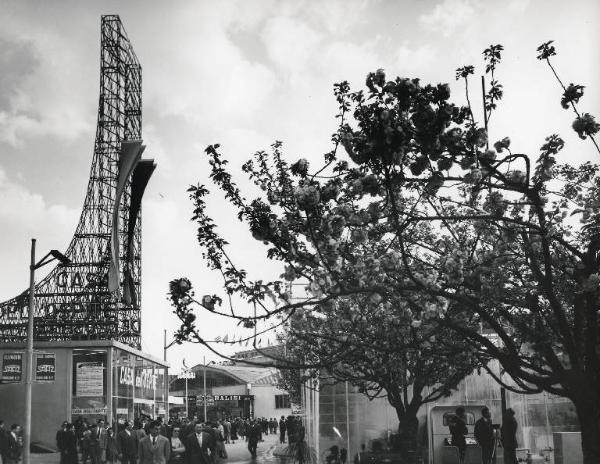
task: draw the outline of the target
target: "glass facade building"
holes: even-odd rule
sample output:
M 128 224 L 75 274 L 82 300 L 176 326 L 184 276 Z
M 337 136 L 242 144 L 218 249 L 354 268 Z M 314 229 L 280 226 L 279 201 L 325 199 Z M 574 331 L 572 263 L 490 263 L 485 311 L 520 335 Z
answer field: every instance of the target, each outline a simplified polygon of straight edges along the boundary
M 154 418 L 167 415 L 167 386 L 168 372 L 166 363 L 120 342 L 93 340 L 87 341 L 39 342 L 34 343 L 34 364 L 35 378 L 32 388 L 32 442 L 38 442 L 54 447 L 56 427 L 64 420 L 72 422 L 81 417 L 91 422 L 101 418 L 109 424 L 131 420 L 144 414 Z M 6 423 L 22 423 L 25 411 L 25 344 L 0 345 L 0 358 L 3 376 L 0 386 L 0 416 Z

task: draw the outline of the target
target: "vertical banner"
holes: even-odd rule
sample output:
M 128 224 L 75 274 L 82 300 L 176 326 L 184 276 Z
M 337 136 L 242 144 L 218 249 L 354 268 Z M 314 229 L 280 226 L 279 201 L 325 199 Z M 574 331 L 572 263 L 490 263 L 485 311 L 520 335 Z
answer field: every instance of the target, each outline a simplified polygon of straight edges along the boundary
M 11 353 L 3 353 L 2 378 L 3 382 L 19 383 L 23 380 L 23 352 L 13 352 Z
M 35 353 L 35 381 L 44 382 L 54 382 L 56 379 L 56 364 L 55 353 Z

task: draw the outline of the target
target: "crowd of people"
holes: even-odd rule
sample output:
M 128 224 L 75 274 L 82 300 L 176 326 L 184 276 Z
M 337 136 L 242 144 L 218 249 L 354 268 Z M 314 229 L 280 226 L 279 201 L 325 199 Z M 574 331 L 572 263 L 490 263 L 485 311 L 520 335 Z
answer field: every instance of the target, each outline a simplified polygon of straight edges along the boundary
M 227 457 L 226 444 L 234 444 L 239 440 L 247 442 L 248 449 L 252 457 L 256 457 L 258 444 L 263 440 L 263 435 L 279 433 L 280 443 L 286 443 L 286 430 L 288 442 L 292 442 L 298 430 L 297 420 L 290 416 L 286 419 L 283 415 L 279 421 L 275 418 L 243 419 L 239 417 L 210 422 L 201 422 L 197 417 L 177 419 L 172 419 L 165 423 L 161 417 L 155 420 L 145 417 L 129 421 L 120 421 L 108 426 L 102 418 L 94 421 L 80 417 L 72 423 L 64 421 L 56 434 L 56 446 L 60 453 L 60 464 L 214 464 Z M 0 464 L 20 464 L 22 456 L 23 440 L 20 426 L 14 423 L 9 430 L 5 430 L 5 424 L 0 420 Z
M 201 422 L 196 417 L 170 420 L 166 423 L 160 418 L 153 420 L 145 418 L 117 423 L 107 428 L 103 420 L 90 423 L 86 418 L 79 418 L 72 424 L 65 422 L 56 435 L 56 443 L 61 455 L 61 464 L 146 464 L 167 463 L 212 464 L 227 457 L 225 443 L 234 443 L 241 435 L 254 444 L 255 429 L 262 433 L 264 419 L 256 420 L 229 419 L 212 422 Z
M 279 442 L 292 444 L 304 441 L 304 428 L 299 419 L 292 416 L 277 418 L 260 418 L 254 419 L 237 417 L 211 422 L 202 422 L 195 416 L 191 418 L 172 419 L 165 423 L 161 417 L 153 421 L 147 417 L 137 418 L 133 421 L 120 421 L 108 426 L 103 419 L 90 420 L 81 416 L 71 423 L 64 421 L 56 434 L 56 446 L 60 453 L 60 464 L 216 464 L 219 460 L 227 458 L 226 444 L 234 444 L 238 441 L 245 441 L 250 455 L 256 457 L 259 442 L 263 441 L 263 435 L 279 434 Z M 23 444 L 22 430 L 18 424 L 14 424 L 7 431 L 4 422 L 0 420 L 0 464 L 19 464 L 22 458 Z

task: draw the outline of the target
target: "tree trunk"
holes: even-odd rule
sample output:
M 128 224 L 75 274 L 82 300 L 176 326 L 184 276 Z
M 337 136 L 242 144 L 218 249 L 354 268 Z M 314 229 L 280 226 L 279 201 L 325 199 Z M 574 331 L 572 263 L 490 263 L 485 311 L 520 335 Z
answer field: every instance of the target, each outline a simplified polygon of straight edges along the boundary
M 584 457 L 584 464 L 596 464 L 600 463 L 600 401 L 596 398 L 585 397 L 583 398 L 573 399 L 580 424 L 581 430 L 583 455 Z
M 410 410 L 406 411 L 396 409 L 399 421 L 398 432 L 398 441 L 397 445 L 398 451 L 401 455 L 403 460 L 403 464 L 414 464 L 417 462 L 418 448 L 418 427 L 419 423 L 415 412 Z

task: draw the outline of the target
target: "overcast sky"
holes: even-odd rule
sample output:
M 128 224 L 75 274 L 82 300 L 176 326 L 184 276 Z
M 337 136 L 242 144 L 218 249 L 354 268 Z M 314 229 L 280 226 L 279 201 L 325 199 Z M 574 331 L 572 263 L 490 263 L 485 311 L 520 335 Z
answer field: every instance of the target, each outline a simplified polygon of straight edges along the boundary
M 506 48 L 497 75 L 506 93 L 491 123 L 491 141 L 510 136 L 517 151 L 535 154 L 546 136 L 558 131 L 568 143 L 561 159 L 573 162 L 598 158 L 588 143 L 580 141 L 570 128 L 573 114 L 560 108 L 561 91 L 547 67 L 536 59 L 536 46 L 553 38 L 559 54 L 553 60 L 563 80 L 587 86 L 581 109 L 600 117 L 599 2 L 595 0 L 360 0 L 120 1 L 0 1 L 3 24 L 0 39 L 0 301 L 13 297 L 27 287 L 30 238 L 37 238 L 40 252 L 53 248 L 65 251 L 74 232 L 85 194 L 94 144 L 99 82 L 100 15 L 119 14 L 143 68 L 143 137 L 147 146 L 144 156 L 155 158 L 158 167 L 148 187 L 143 205 L 143 279 L 142 344 L 146 352 L 162 358 L 163 328 L 171 332 L 179 325 L 165 298 L 169 280 L 181 276 L 190 276 L 199 294 L 222 293 L 220 277 L 206 270 L 190 219 L 192 207 L 185 190 L 191 183 L 206 182 L 207 165 L 202 150 L 209 144 L 219 142 L 236 171 L 249 155 L 281 139 L 289 160 L 304 157 L 317 163 L 330 147 L 330 134 L 335 130 L 333 84 L 347 79 L 355 89 L 362 88 L 367 73 L 383 67 L 389 76 L 419 77 L 426 82 L 450 82 L 455 102 L 464 103 L 463 89 L 454 82 L 455 68 L 468 64 L 476 65 L 475 89 L 483 69 L 481 52 L 491 44 L 501 43 Z M 217 194 L 210 206 L 232 247 L 232 252 L 255 278 L 271 278 L 280 272 L 264 260 L 264 247 L 252 239 Z M 202 332 L 206 337 L 247 335 L 240 329 L 219 319 L 202 320 Z M 184 357 L 189 365 L 202 361 L 204 350 L 188 345 L 169 349 L 169 359 L 176 370 Z M 481 108 L 479 95 L 473 97 L 474 106 Z

